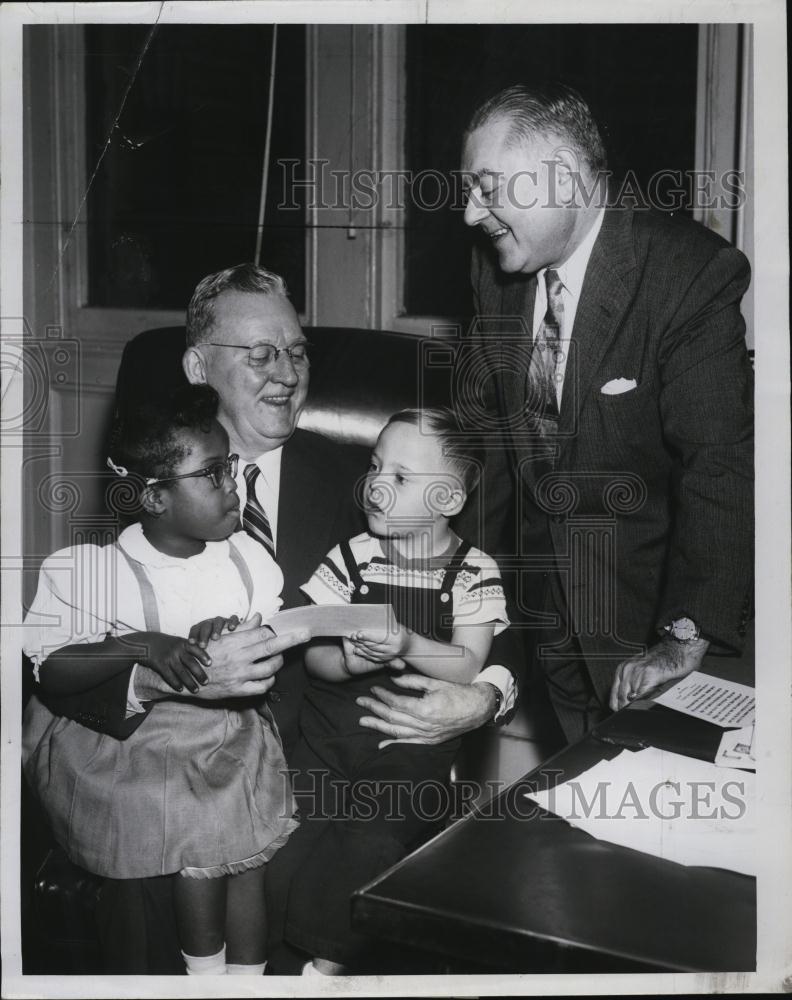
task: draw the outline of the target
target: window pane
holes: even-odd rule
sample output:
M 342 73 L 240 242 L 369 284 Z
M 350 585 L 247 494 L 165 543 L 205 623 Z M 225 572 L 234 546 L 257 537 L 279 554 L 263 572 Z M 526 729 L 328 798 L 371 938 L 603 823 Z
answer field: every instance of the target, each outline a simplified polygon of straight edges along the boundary
M 110 144 L 92 185 L 88 201 L 89 305 L 115 307 L 184 308 L 198 280 L 210 272 L 254 258 L 265 140 L 272 30 L 270 25 L 168 25 L 158 27 L 136 75 L 135 68 L 150 30 L 148 25 L 91 25 L 86 28 L 87 158 L 89 178 L 110 135 Z M 305 158 L 305 29 L 301 26 L 279 26 L 271 158 Z M 278 213 L 282 173 L 271 166 L 261 264 L 284 275 L 297 308 L 305 308 L 305 239 L 302 213 Z M 131 78 L 135 77 L 116 127 L 112 125 Z
M 642 186 L 658 169 L 692 170 L 694 163 L 697 53 L 697 25 L 473 25 L 413 26 L 407 27 L 407 167 L 415 175 L 424 170 L 450 172 L 459 169 L 462 131 L 479 100 L 513 83 L 560 78 L 583 93 L 603 129 L 611 169 L 617 182 L 631 169 Z M 427 210 L 410 203 L 406 244 L 406 313 L 421 315 L 466 316 L 473 310 L 468 276 L 473 233 L 463 224 L 461 199 L 452 197 L 460 185 L 451 179 L 446 207 Z

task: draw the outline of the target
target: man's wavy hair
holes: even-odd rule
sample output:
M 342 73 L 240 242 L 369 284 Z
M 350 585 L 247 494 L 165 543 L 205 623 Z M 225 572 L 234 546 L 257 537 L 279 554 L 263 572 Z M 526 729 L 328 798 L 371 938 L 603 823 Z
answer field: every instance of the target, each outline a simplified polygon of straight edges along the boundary
M 233 291 L 288 296 L 288 290 L 282 277 L 253 263 L 245 262 L 204 277 L 196 287 L 187 309 L 186 326 L 186 341 L 188 346 L 199 344 L 209 335 L 214 323 L 214 301 L 222 292 Z
M 586 162 L 593 175 L 607 170 L 607 157 L 600 131 L 587 103 L 575 89 L 557 82 L 551 82 L 535 87 L 515 85 L 501 91 L 483 102 L 472 115 L 465 133 L 466 138 L 475 130 L 496 119 L 507 119 L 511 125 L 509 140 L 514 146 L 541 137 L 555 137 L 569 144 Z

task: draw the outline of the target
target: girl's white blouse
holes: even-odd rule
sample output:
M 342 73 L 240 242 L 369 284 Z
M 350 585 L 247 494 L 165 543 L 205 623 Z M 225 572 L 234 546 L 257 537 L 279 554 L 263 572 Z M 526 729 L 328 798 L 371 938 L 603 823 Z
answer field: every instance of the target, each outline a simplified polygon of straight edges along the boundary
M 45 560 L 40 571 L 37 593 L 24 622 L 23 649 L 37 667 L 53 651 L 70 644 L 94 642 L 146 628 L 140 588 L 125 557 L 114 546 L 78 545 L 59 550 Z M 117 541 L 132 558 L 144 564 L 157 598 L 160 632 L 185 638 L 193 625 L 207 618 L 236 614 L 243 619 L 259 611 L 264 622 L 280 608 L 283 573 L 262 545 L 242 531 L 233 534 L 233 542 L 248 566 L 253 584 L 253 599 L 249 601 L 240 573 L 229 556 L 229 540 L 209 541 L 200 554 L 187 558 L 176 558 L 160 552 L 147 541 L 139 523 L 124 529 Z

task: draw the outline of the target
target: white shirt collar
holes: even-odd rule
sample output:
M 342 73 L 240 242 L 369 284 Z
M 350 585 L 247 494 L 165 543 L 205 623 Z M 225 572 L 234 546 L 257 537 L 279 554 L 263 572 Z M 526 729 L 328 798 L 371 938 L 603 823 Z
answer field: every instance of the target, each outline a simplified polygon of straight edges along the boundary
M 555 269 L 566 290 L 578 300 L 580 296 L 587 267 L 596 239 L 600 231 L 604 216 L 604 209 L 600 208 L 593 224 L 583 240 L 564 264 Z M 543 268 L 537 275 L 537 279 L 541 284 L 543 289 L 545 285 L 544 276 L 547 268 Z
M 268 451 L 259 456 L 256 462 L 266 482 L 271 486 L 276 485 L 280 477 L 280 468 L 283 446 L 281 446 L 273 450 Z
M 194 566 L 193 560 L 200 560 L 202 565 L 208 566 L 217 563 L 226 557 L 228 546 L 228 540 L 207 541 L 203 551 L 193 556 L 184 558 L 169 555 L 155 548 L 145 537 L 141 522 L 136 522 L 122 531 L 118 538 L 118 543 L 135 560 L 147 566 L 156 568 L 177 566 L 182 567 L 189 563 Z

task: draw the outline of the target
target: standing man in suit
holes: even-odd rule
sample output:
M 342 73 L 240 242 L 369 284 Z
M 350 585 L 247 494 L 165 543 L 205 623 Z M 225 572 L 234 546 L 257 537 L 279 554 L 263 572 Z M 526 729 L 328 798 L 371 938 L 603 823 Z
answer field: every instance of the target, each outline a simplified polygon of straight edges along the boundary
M 606 157 L 597 125 L 581 96 L 562 85 L 533 90 L 517 85 L 496 95 L 476 110 L 464 138 L 462 166 L 468 193 L 464 222 L 478 229 L 486 245 L 474 252 L 472 271 L 477 315 L 474 332 L 458 361 L 458 390 L 472 422 L 498 428 L 488 459 L 488 498 L 513 527 L 511 550 L 526 561 L 525 624 L 538 628 L 537 650 L 553 705 L 570 742 L 609 713 L 698 667 L 708 649 L 734 653 L 741 649 L 752 604 L 753 469 L 752 462 L 752 379 L 739 304 L 750 280 L 745 257 L 718 236 L 693 222 L 609 204 L 605 196 Z

